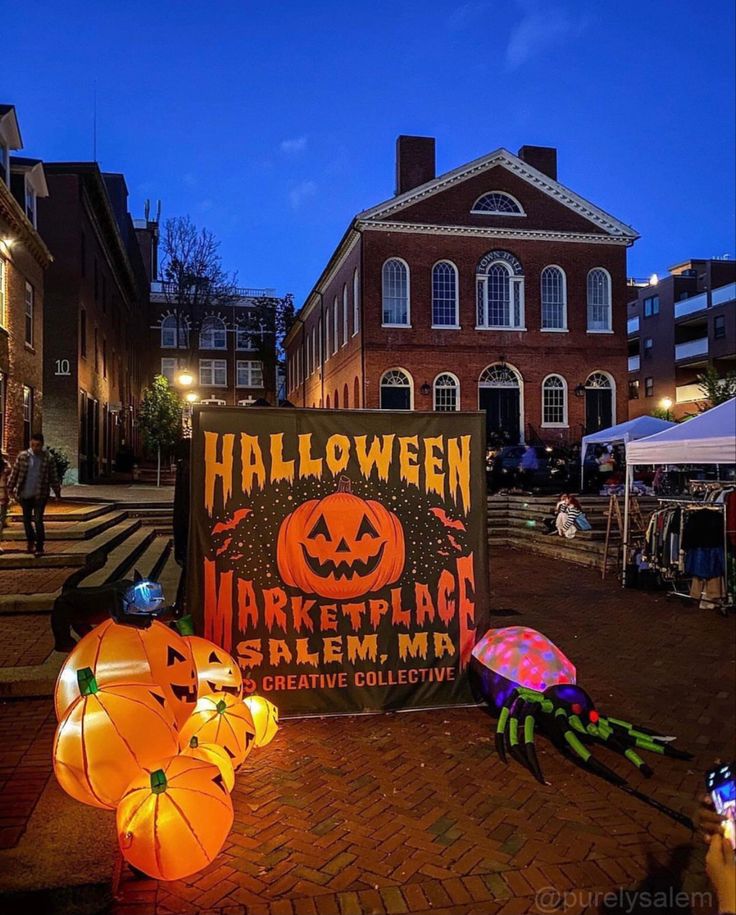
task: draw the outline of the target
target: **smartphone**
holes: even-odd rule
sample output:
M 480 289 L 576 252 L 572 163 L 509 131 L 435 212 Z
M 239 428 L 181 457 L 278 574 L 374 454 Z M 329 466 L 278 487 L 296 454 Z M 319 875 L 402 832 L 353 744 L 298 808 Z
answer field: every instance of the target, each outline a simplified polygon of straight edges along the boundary
M 723 828 L 724 834 L 736 851 L 736 762 L 713 767 L 706 774 L 706 786 L 712 799 L 716 812 L 724 819 Z

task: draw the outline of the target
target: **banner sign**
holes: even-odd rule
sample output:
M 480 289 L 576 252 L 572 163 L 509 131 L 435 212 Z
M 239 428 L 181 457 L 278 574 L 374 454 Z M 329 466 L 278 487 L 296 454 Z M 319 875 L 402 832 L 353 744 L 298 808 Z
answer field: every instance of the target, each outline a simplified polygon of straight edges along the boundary
M 466 676 L 472 648 L 489 626 L 486 545 L 485 439 L 482 414 L 199 407 L 194 414 L 191 468 L 192 489 L 187 577 L 188 599 L 199 633 L 227 649 L 241 665 L 247 690 L 268 696 L 283 713 L 326 714 L 455 704 L 473 701 Z

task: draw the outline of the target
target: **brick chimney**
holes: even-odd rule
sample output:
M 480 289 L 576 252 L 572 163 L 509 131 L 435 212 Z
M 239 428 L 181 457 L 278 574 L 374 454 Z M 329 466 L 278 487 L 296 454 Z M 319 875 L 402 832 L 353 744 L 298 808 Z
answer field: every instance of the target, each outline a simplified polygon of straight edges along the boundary
M 397 138 L 396 149 L 396 195 L 400 195 L 434 179 L 435 175 L 435 139 L 431 137 L 425 137 L 401 135 Z
M 554 180 L 557 180 L 557 150 L 553 147 L 544 147 L 540 146 L 524 145 L 518 150 L 518 157 L 530 165 Z

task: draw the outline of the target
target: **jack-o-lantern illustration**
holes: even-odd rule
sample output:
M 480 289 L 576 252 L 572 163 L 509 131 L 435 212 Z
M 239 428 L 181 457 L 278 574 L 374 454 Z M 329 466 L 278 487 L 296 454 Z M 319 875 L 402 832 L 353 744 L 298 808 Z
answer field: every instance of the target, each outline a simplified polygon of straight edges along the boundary
M 185 724 L 179 736 L 179 745 L 183 749 L 191 745 L 191 738 L 196 737 L 199 744 L 214 743 L 222 747 L 231 759 L 234 768 L 238 767 L 255 747 L 256 731 L 251 712 L 241 699 L 226 693 L 219 693 L 200 697 L 192 714 Z
M 191 649 L 187 640 L 162 623 L 155 620 L 148 629 L 141 629 L 106 620 L 82 638 L 66 660 L 58 676 L 55 692 L 55 709 L 59 720 L 78 696 L 77 672 L 90 667 L 99 686 L 126 683 L 155 683 L 161 688 L 169 701 L 177 726 L 181 727 L 193 710 L 197 699 L 197 678 Z
M 185 639 L 191 647 L 197 675 L 199 696 L 221 692 L 226 692 L 238 697 L 242 696 L 243 686 L 241 673 L 236 661 L 223 649 L 209 640 L 195 636 L 190 636 Z
M 337 492 L 320 499 L 310 500 L 301 504 L 282 523 L 278 534 L 277 561 L 280 575 L 285 583 L 304 592 L 330 598 L 349 599 L 380 589 L 396 581 L 403 571 L 405 560 L 405 545 L 403 529 L 398 517 L 379 502 L 362 498 L 352 493 L 350 481 L 341 477 Z

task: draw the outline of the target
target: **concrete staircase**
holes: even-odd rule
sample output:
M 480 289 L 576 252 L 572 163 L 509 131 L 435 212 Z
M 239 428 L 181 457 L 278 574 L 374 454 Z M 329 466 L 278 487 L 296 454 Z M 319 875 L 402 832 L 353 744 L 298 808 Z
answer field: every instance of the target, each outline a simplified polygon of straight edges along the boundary
M 557 497 L 518 493 L 491 494 L 488 498 L 488 541 L 491 561 L 501 547 L 514 547 L 584 566 L 602 569 L 609 497 L 591 496 L 581 496 L 580 502 L 593 528 L 590 532 L 578 531 L 571 541 L 556 535 L 546 535 L 543 518 L 553 516 Z M 620 554 L 621 541 L 614 523 L 614 533 L 607 564 L 610 571 L 617 567 Z M 639 499 L 644 515 L 655 507 L 656 499 Z M 620 501 L 623 512 L 623 497 Z

